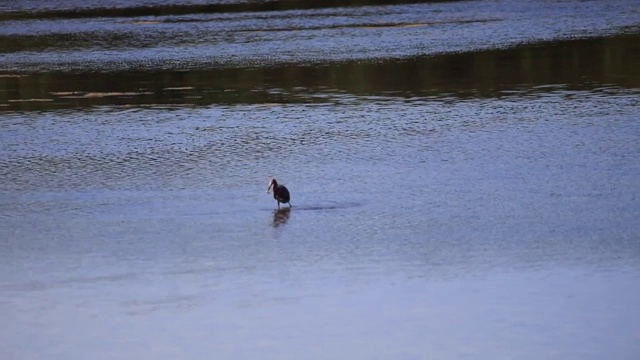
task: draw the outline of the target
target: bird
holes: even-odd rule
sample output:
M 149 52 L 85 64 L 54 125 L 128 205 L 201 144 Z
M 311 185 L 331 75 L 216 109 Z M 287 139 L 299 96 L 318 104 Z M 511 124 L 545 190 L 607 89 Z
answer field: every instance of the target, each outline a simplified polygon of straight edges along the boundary
M 280 209 L 280 203 L 285 203 L 289 204 L 289 207 L 292 207 L 290 200 L 290 194 L 287 188 L 283 185 L 279 185 L 276 180 L 277 179 L 272 179 L 267 190 L 268 194 L 273 187 L 273 196 L 276 201 L 278 205 L 278 209 Z

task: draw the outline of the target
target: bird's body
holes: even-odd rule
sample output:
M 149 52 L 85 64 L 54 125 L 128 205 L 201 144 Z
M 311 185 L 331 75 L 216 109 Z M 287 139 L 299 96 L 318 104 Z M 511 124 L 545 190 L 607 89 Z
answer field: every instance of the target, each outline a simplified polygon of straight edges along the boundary
M 287 188 L 283 185 L 279 185 L 275 179 L 272 179 L 270 183 L 268 188 L 267 193 L 273 188 L 273 198 L 277 201 L 278 206 L 278 210 L 280 207 L 280 203 L 287 203 L 291 208 L 290 199 L 290 194 Z

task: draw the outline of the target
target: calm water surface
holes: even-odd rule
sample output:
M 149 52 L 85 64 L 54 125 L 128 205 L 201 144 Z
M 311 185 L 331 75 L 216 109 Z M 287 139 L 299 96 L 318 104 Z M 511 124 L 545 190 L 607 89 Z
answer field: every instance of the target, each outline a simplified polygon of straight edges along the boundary
M 640 31 L 640 11 L 634 1 L 446 2 L 364 6 L 311 6 L 303 2 L 145 2 L 133 7 L 126 2 L 0 2 L 0 348 L 6 359 L 304 359 L 603 359 L 637 359 L 640 355 L 640 205 Z M 293 207 L 279 210 L 266 189 L 272 176 L 291 190 Z

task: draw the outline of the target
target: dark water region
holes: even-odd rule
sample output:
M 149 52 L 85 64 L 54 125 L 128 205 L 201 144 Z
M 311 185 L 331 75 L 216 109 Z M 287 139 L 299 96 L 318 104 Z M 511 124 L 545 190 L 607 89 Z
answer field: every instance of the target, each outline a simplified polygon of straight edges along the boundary
M 251 1 L 227 0 L 182 0 L 178 1 L 156 0 L 147 0 L 134 2 L 123 0 L 111 0 L 107 1 L 95 0 L 84 1 L 74 0 L 52 1 L 27 0 L 16 2 L 8 2 L 0 6 L 0 20 L 59 18 L 103 17 L 123 17 L 177 15 L 204 13 L 264 12 L 273 11 L 320 9 L 341 7 L 393 5 L 403 4 L 424 3 L 453 2 L 458 0 L 345 0 L 308 1 L 300 0 L 255 0 Z
M 177 359 L 459 359 L 636 359 L 640 357 L 640 221 L 640 136 L 639 9 L 635 1 L 477 1 L 426 3 L 351 2 L 343 8 L 332 2 L 213 2 L 183 1 L 108 2 L 103 1 L 0 2 L 0 212 L 0 354 L 7 359 Z M 293 207 L 279 210 L 266 189 L 272 176 L 291 190 Z
M 40 73 L 0 77 L 0 110 L 37 110 L 79 108 L 94 106 L 206 106 L 214 104 L 336 103 L 353 101 L 353 96 L 390 96 L 416 100 L 433 97 L 497 97 L 510 95 L 514 92 L 541 92 L 560 89 L 585 90 L 604 88 L 640 89 L 640 40 L 640 35 L 622 35 L 611 37 L 561 41 L 518 46 L 513 48 L 405 59 L 393 59 L 371 62 L 354 61 L 334 63 L 321 66 L 301 65 L 246 68 L 229 68 L 186 71 L 135 71 L 112 73 Z
M 279 65 L 319 65 L 344 61 L 372 61 L 475 51 L 514 46 L 520 44 L 574 38 L 599 37 L 624 33 L 637 34 L 640 17 L 635 1 L 537 2 L 486 1 L 448 2 L 375 6 L 331 7 L 320 9 L 215 13 L 197 13 L 186 15 L 162 15 L 156 16 L 18 19 L 10 19 L 0 22 L 0 41 L 4 53 L 0 60 L 0 68 L 9 73 L 54 72 L 121 72 L 133 70 L 192 70 L 235 67 L 261 67 Z
M 142 9 L 173 9 L 161 15 L 144 15 L 134 11 L 123 17 L 108 14 L 110 10 L 130 11 L 123 3 L 87 3 L 79 8 L 75 2 L 58 2 L 61 14 L 49 18 L 49 2 L 14 2 L 3 12 L 8 18 L 0 22 L 0 110 L 39 110 L 99 106 L 142 106 L 330 102 L 339 101 L 336 95 L 421 97 L 438 96 L 498 96 L 503 92 L 525 90 L 551 84 L 572 89 L 606 87 L 638 88 L 638 26 L 640 14 L 633 1 L 607 2 L 603 1 L 558 3 L 545 1 L 532 3 L 492 1 L 472 2 L 430 2 L 422 4 L 398 3 L 391 6 L 363 6 L 371 3 L 352 2 L 346 7 L 334 7 L 331 2 L 227 2 L 210 5 L 223 7 L 252 6 L 254 10 L 238 12 L 230 10 L 210 11 L 198 10 L 201 3 L 142 3 Z M 28 12 L 39 19 L 18 19 L 19 6 L 45 7 Z M 184 6 L 189 15 L 171 13 Z M 304 9 L 309 6 L 321 6 L 317 9 Z

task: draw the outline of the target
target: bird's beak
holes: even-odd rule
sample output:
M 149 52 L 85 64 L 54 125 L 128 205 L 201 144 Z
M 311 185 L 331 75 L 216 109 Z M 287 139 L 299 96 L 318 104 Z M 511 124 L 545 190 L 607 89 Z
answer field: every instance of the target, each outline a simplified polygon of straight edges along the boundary
M 270 184 L 268 190 L 267 188 L 267 193 L 270 193 L 270 189 L 272 188 L 272 184 Z

